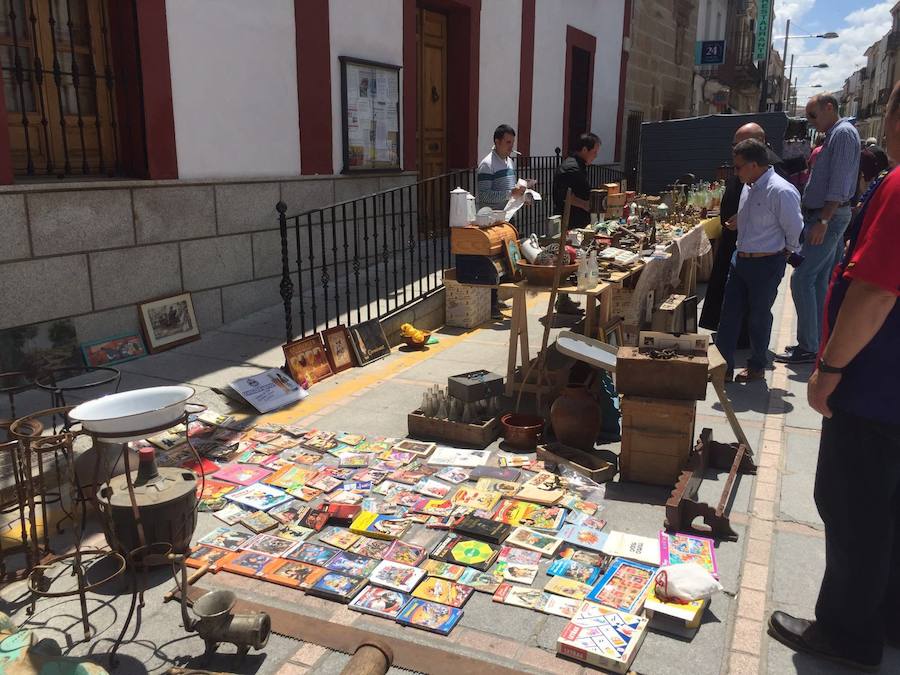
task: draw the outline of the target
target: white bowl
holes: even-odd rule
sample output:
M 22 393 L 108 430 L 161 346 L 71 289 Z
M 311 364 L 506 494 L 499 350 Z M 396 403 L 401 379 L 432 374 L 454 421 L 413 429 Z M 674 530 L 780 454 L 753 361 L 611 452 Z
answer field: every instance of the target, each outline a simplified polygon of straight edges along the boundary
M 80 423 L 85 430 L 102 437 L 105 442 L 122 443 L 146 437 L 145 430 L 173 426 L 180 421 L 184 414 L 187 400 L 193 396 L 195 391 L 191 386 L 165 386 L 147 388 L 108 395 L 83 403 L 69 412 L 69 419 Z

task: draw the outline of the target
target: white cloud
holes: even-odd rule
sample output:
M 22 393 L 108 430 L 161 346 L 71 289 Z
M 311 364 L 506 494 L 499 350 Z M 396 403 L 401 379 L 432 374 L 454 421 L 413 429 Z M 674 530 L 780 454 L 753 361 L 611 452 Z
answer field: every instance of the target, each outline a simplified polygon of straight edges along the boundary
M 845 79 L 866 63 L 865 52 L 868 47 L 882 38 L 891 28 L 891 9 L 896 0 L 890 0 L 855 10 L 846 15 L 840 25 L 826 26 L 821 30 L 839 32 L 839 37 L 831 40 L 813 39 L 799 39 L 789 43 L 788 68 L 791 53 L 795 56 L 795 64 L 807 65 L 824 62 L 830 64 L 828 69 L 795 68 L 794 73 L 799 85 L 798 104 L 802 104 L 811 94 L 816 93 L 813 89 L 802 89 L 803 85 L 821 84 L 822 88 L 816 91 L 835 91 L 841 88 Z M 776 3 L 776 13 L 781 6 L 782 15 L 777 20 L 782 22 L 787 18 L 800 22 L 802 16 L 814 10 L 815 0 L 783 0 Z M 775 47 L 780 50 L 783 44 L 776 42 Z M 800 15 L 790 13 L 800 11 Z

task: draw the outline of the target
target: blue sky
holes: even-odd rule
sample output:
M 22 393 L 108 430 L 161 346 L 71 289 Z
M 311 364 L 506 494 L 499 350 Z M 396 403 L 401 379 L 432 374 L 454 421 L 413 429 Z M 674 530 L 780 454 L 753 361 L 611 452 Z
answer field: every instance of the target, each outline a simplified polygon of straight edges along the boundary
M 890 10 L 898 0 L 883 1 L 837 0 L 775 0 L 776 17 L 772 37 L 783 36 L 786 18 L 791 18 L 791 35 L 803 35 L 835 31 L 841 36 L 836 39 L 790 39 L 788 46 L 788 66 L 791 54 L 795 55 L 794 75 L 798 78 L 798 104 L 816 92 L 838 90 L 851 72 L 866 64 L 864 53 L 868 46 L 877 41 L 891 28 Z M 829 64 L 829 69 L 796 68 L 796 66 L 823 62 Z M 783 48 L 783 40 L 774 40 L 774 46 L 780 53 Z M 802 88 L 810 84 L 823 84 L 822 89 Z

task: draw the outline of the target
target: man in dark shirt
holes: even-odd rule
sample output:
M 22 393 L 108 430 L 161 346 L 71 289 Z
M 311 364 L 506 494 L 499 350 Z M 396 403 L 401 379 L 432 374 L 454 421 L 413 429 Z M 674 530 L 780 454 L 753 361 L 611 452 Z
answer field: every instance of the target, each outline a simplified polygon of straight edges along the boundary
M 583 133 L 575 140 L 570 150 L 569 156 L 560 163 L 555 172 L 552 186 L 553 214 L 559 216 L 563 213 L 567 193 L 570 188 L 573 194 L 568 225 L 569 229 L 579 229 L 590 225 L 590 185 L 587 174 L 587 166 L 593 163 L 597 156 L 601 147 L 601 142 L 598 136 L 592 133 Z M 560 294 L 555 310 L 566 315 L 580 311 L 578 305 L 570 299 L 567 294 Z

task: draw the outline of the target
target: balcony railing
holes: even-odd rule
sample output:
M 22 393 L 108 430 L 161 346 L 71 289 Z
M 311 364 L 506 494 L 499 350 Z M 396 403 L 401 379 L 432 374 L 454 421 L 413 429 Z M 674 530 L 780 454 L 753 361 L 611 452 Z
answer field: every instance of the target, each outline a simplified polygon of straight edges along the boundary
M 478 196 L 475 170 L 456 171 L 389 190 L 288 216 L 290 205 L 280 201 L 277 206 L 281 237 L 282 276 L 280 294 L 284 305 L 286 341 L 307 336 L 337 325 L 350 325 L 373 319 L 381 319 L 436 292 L 443 284 L 443 270 L 451 266 L 449 243 L 449 194 L 455 187 L 462 187 Z M 543 232 L 552 210 L 552 179 L 561 156 L 518 157 L 517 176 L 534 179 L 543 199 L 532 206 L 520 209 L 512 221 L 522 237 Z M 593 165 L 588 167 L 590 184 L 597 185 L 621 180 L 624 174 L 616 167 Z M 294 307 L 296 297 L 298 309 L 295 316 Z

